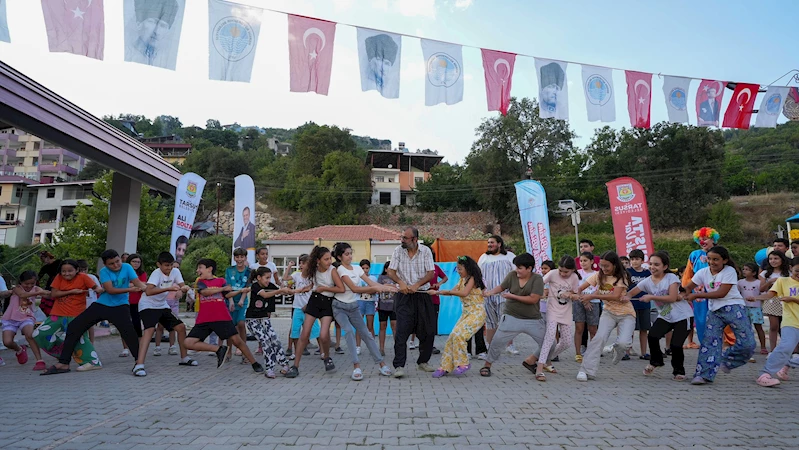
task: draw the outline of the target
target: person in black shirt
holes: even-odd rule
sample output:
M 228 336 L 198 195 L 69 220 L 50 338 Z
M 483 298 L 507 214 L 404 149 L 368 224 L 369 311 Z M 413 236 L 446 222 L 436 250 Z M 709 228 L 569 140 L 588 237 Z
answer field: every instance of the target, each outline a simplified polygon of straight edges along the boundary
M 266 371 L 265 376 L 269 378 L 276 378 L 275 365 L 282 366 L 281 374 L 286 374 L 289 363 L 281 344 L 271 324 L 270 317 L 271 313 L 275 311 L 275 297 L 279 295 L 291 294 L 291 290 L 287 288 L 279 288 L 269 281 L 272 279 L 272 271 L 267 267 L 260 267 L 255 272 L 255 281 L 252 285 L 250 293 L 251 297 L 245 316 L 245 323 L 248 331 L 255 336 L 263 349 Z

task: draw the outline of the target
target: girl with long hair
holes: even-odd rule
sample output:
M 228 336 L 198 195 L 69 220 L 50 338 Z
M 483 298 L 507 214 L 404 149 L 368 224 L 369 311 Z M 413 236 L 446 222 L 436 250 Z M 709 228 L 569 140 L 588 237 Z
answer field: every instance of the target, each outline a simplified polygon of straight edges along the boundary
M 768 292 L 779 277 L 786 277 L 790 276 L 788 259 L 784 253 L 775 249 L 768 255 L 766 267 L 759 275 L 761 292 Z M 776 298 L 768 298 L 762 305 L 762 312 L 769 318 L 769 347 L 772 352 L 776 347 L 781 326 L 783 311 L 782 303 Z
M 609 251 L 600 256 L 600 270 L 584 281 L 578 290 L 581 292 L 592 286 L 597 289 L 592 293 L 579 295 L 579 301 L 585 306 L 589 305 L 591 300 L 597 299 L 602 301 L 604 308 L 604 313 L 600 316 L 598 329 L 594 339 L 590 341 L 577 377 L 578 381 L 586 381 L 594 378 L 599 365 L 601 353 L 614 328 L 618 328 L 618 335 L 616 341 L 612 346 L 612 363 L 617 364 L 632 345 L 632 338 L 634 333 L 636 317 L 634 308 L 629 300 L 624 297 L 630 282 L 628 273 L 623 266 L 619 257 L 615 252 Z
M 707 253 L 708 266 L 695 274 L 685 290 L 690 291 L 698 287 L 704 287 L 704 292 L 685 295 L 685 299 L 690 301 L 707 299 L 708 309 L 706 327 L 698 357 L 696 369 L 692 384 L 702 385 L 713 381 L 719 369 L 726 373 L 745 364 L 752 355 L 755 347 L 754 333 L 745 308 L 745 301 L 738 288 L 738 271 L 726 248 L 722 246 L 713 246 Z M 730 326 L 735 337 L 735 344 L 722 351 L 724 326 Z
M 435 378 L 443 377 L 451 372 L 456 375 L 461 375 L 470 369 L 466 348 L 466 342 L 485 324 L 486 316 L 482 292 L 485 288 L 482 273 L 476 261 L 468 256 L 458 256 L 457 271 L 461 279 L 454 289 L 441 291 L 433 290 L 427 292 L 431 295 L 457 296 L 462 299 L 463 307 L 462 314 L 448 338 L 442 353 L 441 366 L 431 375 Z
M 320 346 L 326 372 L 331 372 L 335 370 L 335 366 L 330 355 L 330 326 L 333 320 L 333 311 L 332 304 L 335 294 L 345 292 L 344 286 L 336 269 L 333 265 L 333 259 L 329 249 L 321 246 L 315 246 L 309 256 L 308 261 L 303 271 L 303 277 L 312 280 L 313 290 L 305 309 L 305 317 L 300 337 L 296 345 L 294 365 L 290 367 L 285 376 L 292 379 L 299 375 L 299 364 L 304 351 L 309 342 L 311 332 L 315 319 L 320 321 L 322 331 L 319 338 Z

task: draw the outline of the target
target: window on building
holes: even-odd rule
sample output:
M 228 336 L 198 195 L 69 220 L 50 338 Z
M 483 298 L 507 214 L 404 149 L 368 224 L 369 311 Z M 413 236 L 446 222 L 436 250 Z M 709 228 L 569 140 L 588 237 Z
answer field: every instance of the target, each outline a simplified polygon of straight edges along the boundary
M 414 179 L 416 184 L 419 184 L 424 182 L 424 181 L 423 177 L 415 177 Z
M 388 182 L 390 183 L 394 183 L 394 178 L 388 178 Z
M 375 179 L 376 182 L 385 182 L 385 177 L 383 176 L 376 176 Z
M 46 198 L 55 198 L 55 188 L 48 188 L 46 194 Z
M 7 214 L 6 212 L 5 220 L 8 221 L 14 221 L 15 219 L 15 213 L 8 212 Z
M 391 193 L 389 192 L 380 192 L 379 195 L 379 204 L 382 205 L 390 205 L 391 203 Z
M 0 195 L 2 195 L 2 186 L 0 186 Z
M 23 190 L 21 187 L 17 187 L 15 193 L 15 197 L 20 198 L 22 197 Z

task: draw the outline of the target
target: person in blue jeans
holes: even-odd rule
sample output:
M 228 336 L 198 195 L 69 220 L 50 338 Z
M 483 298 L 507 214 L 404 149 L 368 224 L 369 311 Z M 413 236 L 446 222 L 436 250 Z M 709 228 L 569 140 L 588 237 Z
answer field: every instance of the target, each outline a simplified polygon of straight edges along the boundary
M 737 286 L 738 278 L 737 270 L 726 248 L 721 246 L 714 246 L 707 253 L 708 266 L 695 274 L 685 290 L 693 290 L 699 287 L 703 288 L 702 292 L 695 292 L 685 295 L 685 300 L 702 302 L 707 301 L 708 310 L 706 326 L 698 356 L 696 371 L 691 384 L 700 385 L 713 382 L 719 369 L 726 373 L 747 363 L 754 352 L 755 346 L 754 332 L 746 309 L 744 299 Z M 724 331 L 725 326 L 729 326 L 734 334 L 735 344 L 723 351 Z
M 717 244 L 720 237 L 719 233 L 715 229 L 708 227 L 703 227 L 693 233 L 693 239 L 701 248 L 693 251 L 689 256 L 682 278 L 682 286 L 688 290 L 687 288 L 695 274 L 708 266 L 707 257 L 707 253 L 711 248 Z M 699 300 L 693 302 L 695 327 L 699 342 L 703 341 L 708 310 L 708 302 L 700 297 L 695 297 Z M 693 339 L 693 329 L 688 338 L 688 342 L 685 348 L 698 348 Z

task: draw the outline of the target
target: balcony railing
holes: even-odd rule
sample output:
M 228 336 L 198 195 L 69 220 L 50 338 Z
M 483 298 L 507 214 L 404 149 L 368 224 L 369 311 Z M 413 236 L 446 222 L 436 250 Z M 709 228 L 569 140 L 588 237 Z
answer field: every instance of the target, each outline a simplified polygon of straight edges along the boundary
M 38 171 L 44 173 L 63 172 L 70 175 L 77 175 L 78 171 L 77 169 L 67 165 L 59 164 L 53 165 L 38 165 Z

